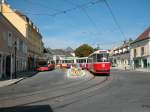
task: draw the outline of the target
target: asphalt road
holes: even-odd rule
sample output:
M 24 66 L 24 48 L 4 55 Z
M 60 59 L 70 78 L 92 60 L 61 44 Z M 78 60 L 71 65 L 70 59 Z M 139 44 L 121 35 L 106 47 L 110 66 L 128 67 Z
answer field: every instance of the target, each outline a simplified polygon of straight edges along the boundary
M 30 78 L 24 80 L 17 84 L 4 88 L 0 88 L 0 112 L 58 112 L 150 112 L 150 73 L 138 72 L 126 71 L 116 70 L 112 70 L 111 75 L 108 79 L 104 76 L 100 76 L 92 77 L 84 79 L 67 79 L 64 73 L 59 71 L 53 71 L 40 73 Z

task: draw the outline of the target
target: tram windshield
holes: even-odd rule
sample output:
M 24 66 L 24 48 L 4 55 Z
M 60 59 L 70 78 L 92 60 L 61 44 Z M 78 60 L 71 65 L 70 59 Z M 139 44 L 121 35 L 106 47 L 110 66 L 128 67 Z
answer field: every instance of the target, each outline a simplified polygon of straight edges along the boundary
M 99 62 L 107 62 L 108 60 L 108 54 L 106 53 L 102 53 L 104 54 L 97 54 L 96 57 L 96 61 Z
M 37 63 L 38 67 L 47 67 L 48 65 L 47 61 L 40 61 Z

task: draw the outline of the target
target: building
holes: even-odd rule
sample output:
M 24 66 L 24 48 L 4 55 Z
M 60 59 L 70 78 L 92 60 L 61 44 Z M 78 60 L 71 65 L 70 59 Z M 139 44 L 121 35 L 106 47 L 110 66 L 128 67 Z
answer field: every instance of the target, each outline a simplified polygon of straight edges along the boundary
M 142 34 L 138 36 L 136 40 L 131 43 L 131 50 L 130 55 L 131 55 L 130 59 L 131 57 L 132 67 L 134 69 L 145 69 L 143 68 L 148 69 L 150 69 L 150 27 L 146 29 Z
M 56 65 L 57 64 L 63 63 L 61 62 L 66 59 L 67 60 L 69 60 L 73 58 L 74 56 L 75 58 L 75 55 L 73 51 L 74 50 L 69 50 L 69 51 L 65 49 L 53 49 L 47 48 L 47 53 L 48 51 L 47 56 L 50 56 L 48 58 L 54 61 Z
M 129 69 L 130 67 L 130 45 L 132 41 L 130 38 L 128 41 L 124 41 L 124 43 L 120 46 L 111 50 L 110 55 L 110 59 L 112 63 L 112 66 L 122 69 Z
M 43 48 L 42 36 L 39 31 L 39 30 L 27 16 L 23 14 L 19 11 L 15 10 L 12 9 L 9 4 L 8 4 L 2 0 L 2 3 L 0 5 L 0 11 L 3 15 L 4 16 L 8 19 L 11 24 L 23 35 L 26 40 L 27 38 L 28 52 L 28 68 L 29 70 L 33 70 L 36 66 L 36 61 L 40 58 L 41 58 L 43 54 L 43 50 L 44 46 Z
M 12 78 L 14 75 L 15 71 L 17 72 L 26 71 L 27 69 L 27 41 L 21 33 L 9 22 L 7 18 L 0 13 L 0 46 L 0 78 L 4 77 L 7 78 Z

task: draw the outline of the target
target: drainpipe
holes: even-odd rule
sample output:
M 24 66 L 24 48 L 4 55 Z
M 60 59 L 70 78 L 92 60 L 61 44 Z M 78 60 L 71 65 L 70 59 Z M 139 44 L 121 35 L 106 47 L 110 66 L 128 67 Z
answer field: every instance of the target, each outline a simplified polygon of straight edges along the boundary
M 16 66 L 17 68 L 16 63 L 16 52 L 17 48 L 16 44 L 17 45 L 15 40 L 15 46 L 14 44 L 15 50 L 14 54 L 15 56 L 15 61 L 14 59 L 15 63 L 15 69 L 14 74 L 14 78 L 17 78 L 16 69 L 17 69 Z
M 12 77 L 13 69 L 13 60 L 12 56 L 13 58 L 12 52 L 10 56 L 11 56 L 11 68 L 10 79 L 14 78 Z

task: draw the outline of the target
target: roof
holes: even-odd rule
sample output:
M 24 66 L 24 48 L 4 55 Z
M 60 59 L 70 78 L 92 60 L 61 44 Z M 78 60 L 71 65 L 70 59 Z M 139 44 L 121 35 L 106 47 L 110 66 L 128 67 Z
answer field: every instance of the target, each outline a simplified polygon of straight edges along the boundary
M 135 41 L 132 42 L 135 43 L 143 40 L 148 39 L 150 38 L 150 27 L 148 27 L 143 33 L 139 35 Z
M 2 21 L 6 21 L 7 24 L 4 25 L 10 25 L 14 30 L 15 31 L 22 37 L 24 37 L 20 31 L 7 19 L 1 12 L 0 15 L 0 20 Z M 21 38 L 25 40 L 23 41 L 26 41 L 26 38 Z
M 71 53 L 71 52 L 66 51 L 62 49 L 52 49 L 48 48 L 49 53 L 53 55 L 61 55 L 68 56 L 72 56 Z
M 131 39 L 124 41 L 124 43 L 118 47 L 112 50 L 114 51 L 125 48 L 129 47 L 130 45 L 133 41 L 134 40 Z

